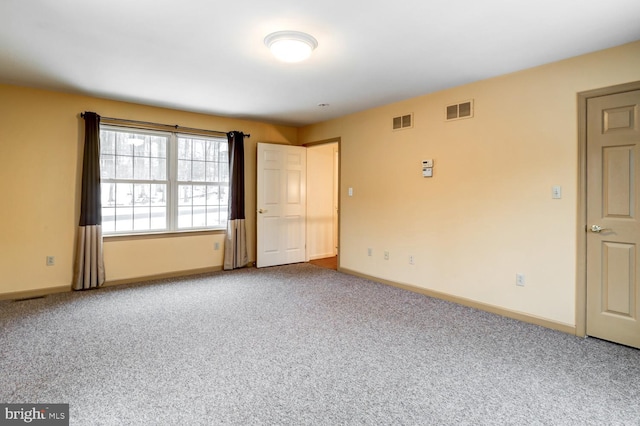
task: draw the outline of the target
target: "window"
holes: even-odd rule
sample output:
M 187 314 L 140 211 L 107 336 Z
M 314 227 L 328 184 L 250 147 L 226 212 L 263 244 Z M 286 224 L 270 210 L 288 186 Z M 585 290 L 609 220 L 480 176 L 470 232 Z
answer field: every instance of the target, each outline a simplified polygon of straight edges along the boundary
M 105 234 L 156 232 L 222 228 L 226 226 L 228 199 L 228 145 L 226 139 L 210 137 L 105 126 L 101 126 L 100 136 L 101 150 L 102 229 Z
M 183 229 L 209 227 L 221 227 L 226 224 L 228 199 L 228 146 L 226 140 L 201 138 L 182 136 L 177 138 L 178 152 L 177 170 L 178 188 L 178 228 Z

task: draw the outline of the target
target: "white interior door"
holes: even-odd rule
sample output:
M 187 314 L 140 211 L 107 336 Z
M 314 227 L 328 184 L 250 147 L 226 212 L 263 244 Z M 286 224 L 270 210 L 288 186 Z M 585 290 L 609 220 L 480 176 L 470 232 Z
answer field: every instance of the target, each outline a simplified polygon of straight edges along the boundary
M 304 147 L 263 143 L 257 143 L 257 256 L 256 263 L 257 267 L 263 267 L 302 262 L 306 261 L 306 151 Z
M 638 277 L 638 266 L 640 262 L 640 216 L 640 90 L 588 99 L 587 107 L 587 233 L 587 334 L 593 336 L 635 347 L 640 348 L 640 281 Z

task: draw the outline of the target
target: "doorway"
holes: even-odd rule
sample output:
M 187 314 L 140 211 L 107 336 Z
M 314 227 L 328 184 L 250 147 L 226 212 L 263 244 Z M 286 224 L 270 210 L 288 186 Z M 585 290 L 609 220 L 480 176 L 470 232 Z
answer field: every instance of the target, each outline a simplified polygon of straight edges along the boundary
M 579 94 L 580 164 L 580 206 L 581 218 L 578 231 L 579 257 L 577 299 L 577 334 L 596 337 L 633 347 L 640 348 L 640 281 L 637 276 L 640 263 L 640 171 L 640 82 L 583 93 Z
M 336 265 L 331 269 L 338 269 L 339 213 L 339 147 L 340 139 L 338 138 L 302 146 L 257 143 L 257 244 L 256 267 L 264 267 L 324 259 L 323 265 Z
M 307 206 L 308 210 L 307 221 L 307 254 L 309 262 L 332 269 L 337 269 L 338 243 L 338 232 L 339 212 L 338 208 L 339 150 L 339 145 L 337 141 L 333 142 L 330 141 L 307 145 Z

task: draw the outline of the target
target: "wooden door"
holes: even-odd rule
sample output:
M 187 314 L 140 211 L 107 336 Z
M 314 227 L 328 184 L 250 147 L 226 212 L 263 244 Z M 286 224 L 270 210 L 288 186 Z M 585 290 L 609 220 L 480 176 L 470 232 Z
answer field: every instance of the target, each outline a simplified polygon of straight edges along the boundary
M 587 101 L 587 309 L 587 334 L 596 337 L 635 347 L 640 348 L 640 286 L 638 278 L 638 266 L 640 258 L 640 222 L 638 217 L 640 202 L 640 129 L 639 122 L 640 90 L 592 98 Z
M 306 148 L 295 146 L 257 143 L 257 256 L 256 263 L 257 267 L 264 267 L 302 262 L 306 261 Z

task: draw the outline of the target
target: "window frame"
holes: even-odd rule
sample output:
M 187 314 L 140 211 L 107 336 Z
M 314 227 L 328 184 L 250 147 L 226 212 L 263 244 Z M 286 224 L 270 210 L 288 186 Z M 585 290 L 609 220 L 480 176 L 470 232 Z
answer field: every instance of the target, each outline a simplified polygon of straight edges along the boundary
M 207 140 L 228 144 L 228 140 L 222 136 L 208 135 L 197 133 L 191 133 L 183 131 L 171 131 L 150 129 L 131 126 L 106 123 L 100 123 L 100 133 L 104 130 L 109 131 L 140 134 L 165 137 L 167 141 L 166 152 L 166 180 L 147 179 L 143 180 L 116 178 L 103 178 L 101 169 L 101 187 L 103 183 L 148 184 L 166 184 L 165 205 L 166 227 L 160 228 L 139 230 L 129 229 L 117 231 L 116 222 L 114 218 L 114 230 L 102 232 L 105 237 L 120 237 L 133 236 L 140 237 L 157 235 L 182 234 L 225 231 L 226 227 L 226 217 L 228 213 L 228 197 L 225 204 L 218 204 L 219 220 L 216 226 L 203 226 L 179 227 L 179 185 L 184 184 L 195 186 L 200 185 L 208 185 L 208 181 L 190 181 L 178 180 L 178 142 L 179 138 Z M 227 181 L 221 180 L 214 182 L 219 187 L 225 186 L 229 188 L 229 177 L 227 169 Z M 223 159 L 218 157 L 216 162 L 221 163 Z M 103 153 L 101 149 L 100 156 L 101 161 Z M 135 222 L 131 227 L 135 227 Z

